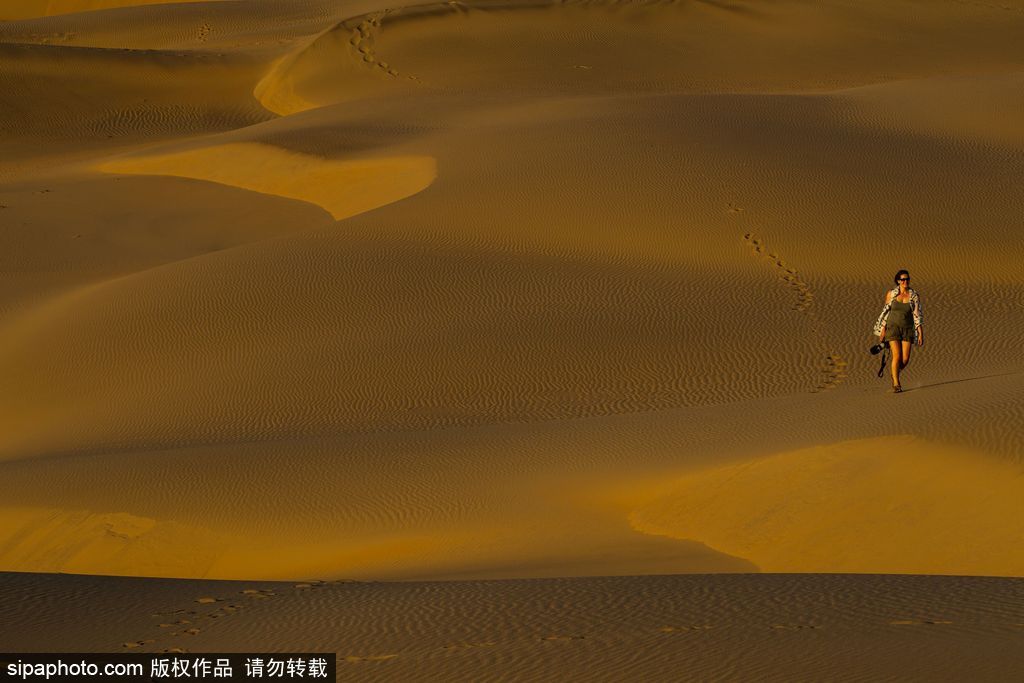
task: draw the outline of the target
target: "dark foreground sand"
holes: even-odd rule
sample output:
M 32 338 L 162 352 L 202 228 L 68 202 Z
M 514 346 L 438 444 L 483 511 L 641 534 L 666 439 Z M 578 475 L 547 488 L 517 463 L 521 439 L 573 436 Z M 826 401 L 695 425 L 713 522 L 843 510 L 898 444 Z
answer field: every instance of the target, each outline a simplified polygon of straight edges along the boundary
M 1011 681 L 1024 677 L 1024 580 L 1008 578 L 818 574 L 741 574 L 434 582 L 250 582 L 6 573 L 0 574 L 1 649 L 19 651 L 69 650 L 107 652 L 151 652 L 179 648 L 192 652 L 241 651 L 335 651 L 338 656 L 338 680 L 587 680 L 779 680 Z

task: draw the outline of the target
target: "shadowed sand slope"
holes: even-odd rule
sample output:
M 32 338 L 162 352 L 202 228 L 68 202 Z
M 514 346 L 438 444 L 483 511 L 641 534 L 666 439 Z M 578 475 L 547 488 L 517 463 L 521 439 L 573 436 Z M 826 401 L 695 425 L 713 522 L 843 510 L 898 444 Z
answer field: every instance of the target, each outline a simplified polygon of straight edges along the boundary
M 0 20 L 14 20 L 34 17 L 93 11 L 98 10 L 116 8 L 181 2 L 181 0 L 6 0 L 3 9 L 0 9 Z M 229 0 L 199 0 L 203 1 L 231 1 Z
M 561 677 L 591 681 L 708 680 L 945 680 L 1006 681 L 1024 674 L 1024 655 L 1019 645 L 1024 627 L 1020 579 L 955 577 L 818 575 L 667 576 L 390 584 L 310 581 L 282 583 L 193 581 L 0 573 L 0 619 L 16 627 L 6 643 L 13 652 L 48 647 L 56 637 L 69 650 L 111 652 L 336 651 L 339 680 L 405 681 L 504 680 L 545 681 Z M 100 619 L 105 629 L 81 628 Z M 25 601 L 24 595 L 45 596 L 45 601 Z
M 0 569 L 218 578 L 456 579 L 685 572 L 818 571 L 1021 574 L 1018 480 L 1024 457 L 1024 274 L 1020 266 L 1024 132 L 1019 115 L 1024 17 L 1021 5 L 947 2 L 479 3 L 409 6 L 320 2 L 221 2 L 125 8 L 4 23 L 0 38 Z M 913 353 L 900 396 L 885 395 L 865 347 L 893 271 L 908 267 L 925 303 L 927 344 Z

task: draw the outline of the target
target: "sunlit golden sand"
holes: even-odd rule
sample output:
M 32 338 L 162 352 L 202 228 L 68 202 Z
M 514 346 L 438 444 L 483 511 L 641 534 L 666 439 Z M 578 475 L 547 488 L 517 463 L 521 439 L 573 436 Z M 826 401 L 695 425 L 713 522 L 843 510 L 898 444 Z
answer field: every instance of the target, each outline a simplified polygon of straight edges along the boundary
M 191 3 L 15 0 L 0 11 L 0 571 L 84 574 L 166 578 L 184 592 L 188 579 L 452 581 L 443 600 L 455 612 L 489 578 L 544 602 L 596 584 L 511 581 L 626 575 L 629 591 L 666 591 L 655 574 L 805 572 L 785 585 L 802 605 L 819 573 L 959 575 L 964 607 L 950 631 L 1006 635 L 1013 624 L 987 625 L 985 576 L 1022 577 L 1024 271 L 1020 264 L 1024 207 L 1024 3 L 878 1 L 413 3 L 252 0 Z M 915 350 L 898 397 L 877 376 L 869 331 L 897 268 L 908 268 L 925 304 L 927 345 Z M 861 591 L 886 627 L 945 625 L 938 595 L 915 583 L 919 608 L 890 612 L 898 577 L 848 577 L 828 590 Z M 365 638 L 338 661 L 377 672 L 440 656 L 406 641 L 396 652 Z M 536 661 L 492 632 L 449 634 L 461 662 Z M 676 616 L 614 638 L 642 639 L 702 633 L 705 621 Z M 526 640 L 573 648 L 578 631 L 546 624 Z M 274 631 L 273 617 L 260 617 L 237 640 L 203 641 L 227 647 Z M 747 575 L 720 584 L 738 600 L 762 578 Z M 696 678 L 728 676 L 725 661 L 691 670 Z M 539 657 L 538 680 L 561 674 L 552 657 Z M 878 619 L 846 626 L 868 639 Z M 134 650 L 161 647 L 129 632 Z M 790 675 L 829 678 L 813 666 Z M 7 575 L 12 592 L 31 579 Z

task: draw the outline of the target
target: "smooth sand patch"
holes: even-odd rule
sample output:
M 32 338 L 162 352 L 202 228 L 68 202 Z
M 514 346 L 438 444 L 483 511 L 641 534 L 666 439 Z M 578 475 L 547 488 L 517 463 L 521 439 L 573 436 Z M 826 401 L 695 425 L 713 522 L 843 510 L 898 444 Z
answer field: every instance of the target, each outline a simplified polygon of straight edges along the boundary
M 1021 466 L 992 460 L 981 454 L 908 436 L 889 436 L 845 442 L 784 453 L 689 475 L 678 481 L 674 490 L 638 508 L 630 515 L 634 528 L 641 531 L 701 541 L 718 550 L 753 561 L 764 570 L 775 572 L 848 572 L 989 575 L 1024 575 L 1024 518 L 1019 514 L 1024 487 Z
M 160 175 L 193 178 L 308 202 L 321 206 L 337 220 L 352 216 L 410 196 L 429 186 L 437 174 L 435 159 L 425 156 L 404 156 L 333 161 L 257 143 L 234 143 L 181 152 L 115 160 L 102 163 L 96 168 L 107 173 L 142 175 Z
M 52 508 L 0 507 L 0 528 L 7 531 L 0 546 L 3 566 L 22 571 L 53 571 L 119 575 L 176 576 L 205 574 L 227 538 L 207 529 L 120 512 L 103 512 Z

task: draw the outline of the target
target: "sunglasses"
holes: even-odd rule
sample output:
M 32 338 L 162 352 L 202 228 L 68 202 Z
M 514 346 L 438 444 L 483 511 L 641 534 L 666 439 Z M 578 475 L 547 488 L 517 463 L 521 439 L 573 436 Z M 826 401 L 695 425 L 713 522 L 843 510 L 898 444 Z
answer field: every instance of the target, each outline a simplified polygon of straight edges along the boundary
M 899 278 L 899 282 L 909 282 L 911 278 L 907 277 L 902 277 L 904 278 Z

